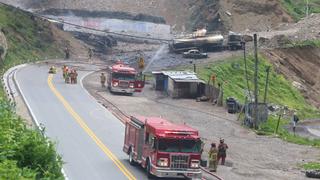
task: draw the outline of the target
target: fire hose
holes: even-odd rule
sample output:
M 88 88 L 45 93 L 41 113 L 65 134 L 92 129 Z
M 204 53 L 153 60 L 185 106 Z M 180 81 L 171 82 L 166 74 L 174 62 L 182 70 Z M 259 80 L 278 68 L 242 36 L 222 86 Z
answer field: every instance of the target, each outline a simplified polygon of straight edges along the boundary
M 224 180 L 224 179 L 213 173 L 209 171 L 203 167 L 200 167 L 202 171 L 203 171 L 208 174 L 214 177 L 219 180 Z

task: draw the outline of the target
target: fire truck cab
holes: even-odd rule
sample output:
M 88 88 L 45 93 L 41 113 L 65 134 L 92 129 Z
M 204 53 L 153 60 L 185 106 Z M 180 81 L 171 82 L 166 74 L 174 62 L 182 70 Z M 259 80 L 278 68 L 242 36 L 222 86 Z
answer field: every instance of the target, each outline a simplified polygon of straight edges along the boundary
M 117 62 L 117 63 L 107 68 L 107 86 L 110 91 L 110 92 L 121 93 L 132 94 L 135 92 L 141 92 L 144 86 L 144 79 L 138 78 L 138 73 L 135 69 L 124 64 L 120 61 Z
M 167 177 L 176 178 L 180 177 L 187 178 L 202 178 L 202 173 L 200 168 L 201 150 L 201 140 L 198 131 L 186 125 L 180 125 L 174 124 L 164 119 L 155 117 L 131 117 L 130 121 L 126 123 L 123 151 L 128 154 L 130 165 L 139 164 L 147 170 L 148 177 L 156 176 L 157 177 Z

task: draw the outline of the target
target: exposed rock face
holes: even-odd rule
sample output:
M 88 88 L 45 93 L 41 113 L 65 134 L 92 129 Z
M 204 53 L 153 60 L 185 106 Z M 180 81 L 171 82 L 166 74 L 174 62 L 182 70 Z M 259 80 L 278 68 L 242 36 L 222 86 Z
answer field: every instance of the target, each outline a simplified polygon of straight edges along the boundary
M 4 59 L 5 56 L 7 51 L 7 46 L 8 48 L 6 38 L 2 31 L 0 31 L 0 53 L 1 57 L 0 59 Z

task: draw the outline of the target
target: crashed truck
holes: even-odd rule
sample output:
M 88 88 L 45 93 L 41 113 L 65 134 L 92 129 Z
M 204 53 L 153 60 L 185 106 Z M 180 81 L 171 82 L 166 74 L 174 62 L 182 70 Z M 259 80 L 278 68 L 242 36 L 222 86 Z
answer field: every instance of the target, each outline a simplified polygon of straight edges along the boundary
M 145 167 L 148 177 L 163 177 L 180 178 L 178 177 L 187 178 L 202 178 L 202 173 L 200 168 L 201 150 L 201 140 L 198 131 L 186 125 L 180 125 L 174 124 L 164 119 L 155 117 L 132 117 L 126 124 L 123 151 L 128 155 L 130 165 L 140 164 L 144 169 Z
M 170 51 L 176 53 L 180 53 L 188 51 L 193 49 L 197 49 L 203 52 L 211 51 L 230 50 L 237 50 L 242 48 L 243 35 L 232 32 L 229 32 L 229 33 L 226 38 L 221 34 L 219 33 L 212 34 L 200 33 L 194 33 L 194 34 L 179 38 L 173 39 L 171 43 L 169 43 L 169 47 Z
M 145 84 L 145 80 L 144 76 L 135 69 L 125 64 L 121 61 L 117 61 L 114 65 L 108 67 L 107 70 L 107 87 L 111 93 L 121 93 L 128 94 L 132 95 L 135 92 L 142 92 L 143 89 Z

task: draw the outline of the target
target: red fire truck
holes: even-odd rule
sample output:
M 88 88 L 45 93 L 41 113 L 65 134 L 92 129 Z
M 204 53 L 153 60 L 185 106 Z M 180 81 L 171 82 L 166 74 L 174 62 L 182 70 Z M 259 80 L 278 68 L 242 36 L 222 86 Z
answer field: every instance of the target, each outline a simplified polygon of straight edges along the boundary
M 169 177 L 176 178 L 180 177 L 189 178 L 201 178 L 202 174 L 200 167 L 201 151 L 201 142 L 198 131 L 186 125 L 180 125 L 174 124 L 164 119 L 155 117 L 131 117 L 130 121 L 126 123 L 125 136 L 123 151 L 128 154 L 130 165 L 139 164 L 147 170 L 148 177 L 156 176 L 157 177 Z
M 135 92 L 141 92 L 144 86 L 144 77 L 143 75 L 138 73 L 135 69 L 129 66 L 124 64 L 120 61 L 117 62 L 117 63 L 111 66 L 107 69 L 107 86 L 111 93 L 112 92 L 121 93 L 132 94 Z

